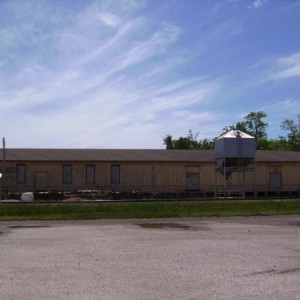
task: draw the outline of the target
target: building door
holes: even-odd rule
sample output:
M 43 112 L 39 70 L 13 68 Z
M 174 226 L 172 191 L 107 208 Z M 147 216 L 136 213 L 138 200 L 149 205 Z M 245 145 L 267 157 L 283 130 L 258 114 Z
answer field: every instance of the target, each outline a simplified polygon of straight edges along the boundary
M 194 191 L 199 190 L 199 173 L 191 172 L 187 172 L 186 175 L 186 189 L 190 191 Z
M 269 187 L 272 189 L 277 189 L 281 188 L 281 173 L 277 172 L 270 172 L 269 175 Z
M 35 190 L 47 190 L 48 188 L 48 173 L 46 172 L 35 172 Z

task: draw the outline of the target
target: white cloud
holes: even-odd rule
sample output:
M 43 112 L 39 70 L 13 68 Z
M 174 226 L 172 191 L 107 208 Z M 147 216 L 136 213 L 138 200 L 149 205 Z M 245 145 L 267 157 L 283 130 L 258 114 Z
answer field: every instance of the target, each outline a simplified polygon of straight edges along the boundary
M 0 26 L 1 45 L 0 76 L 0 99 L 1 109 L 0 128 L 10 147 L 57 147 L 150 148 L 163 147 L 162 138 L 168 133 L 179 136 L 185 135 L 189 129 L 200 132 L 199 138 L 216 136 L 227 123 L 242 110 L 247 110 L 250 105 L 240 101 L 254 86 L 253 80 L 269 62 L 263 64 L 258 72 L 256 67 L 246 79 L 239 67 L 243 69 L 249 61 L 245 60 L 238 67 L 238 60 L 243 56 L 238 51 L 239 40 L 246 40 L 247 33 L 245 19 L 226 10 L 228 5 L 219 4 L 212 23 L 206 19 L 184 20 L 166 13 L 164 5 L 158 10 L 153 2 L 131 0 L 109 1 L 80 1 L 71 8 L 62 1 L 55 5 L 48 1 L 45 10 L 39 1 L 33 0 L 34 6 L 27 5 L 25 10 L 16 4 L 9 9 L 15 14 Z M 299 76 L 299 53 L 277 60 L 272 80 Z M 236 44 L 227 41 L 242 33 L 246 39 L 235 39 Z M 233 102 L 241 104 L 235 111 L 226 104 Z M 203 9 L 207 7 L 196 1 L 192 6 Z M 250 1 L 259 7 L 266 1 Z M 236 9 L 241 3 L 237 3 L 229 9 Z M 156 11 L 148 13 L 148 6 Z M 247 82 L 247 89 L 242 86 Z
M 167 24 L 163 24 L 162 30 L 155 32 L 151 38 L 146 40 L 139 43 L 135 46 L 119 56 L 113 61 L 114 67 L 109 69 L 111 69 L 110 73 L 114 73 L 131 66 L 142 62 L 150 58 L 159 54 L 164 51 L 169 44 L 176 41 L 181 31 L 179 27 L 173 25 Z
M 276 61 L 275 69 L 274 73 L 270 76 L 270 79 L 276 80 L 281 79 L 286 79 L 300 76 L 300 52 L 299 52 L 292 55 L 280 58 Z
M 225 21 L 214 24 L 207 37 L 209 39 L 205 42 L 210 44 L 211 40 L 215 40 L 217 41 L 225 39 L 231 39 L 243 33 L 244 31 L 244 27 L 241 21 L 236 18 L 232 18 Z
M 117 26 L 121 25 L 122 21 L 120 17 L 114 14 L 106 12 L 103 12 L 99 14 L 99 16 L 100 20 L 105 24 L 112 27 L 119 27 Z
M 267 112 L 270 114 L 275 114 L 282 117 L 283 115 L 285 119 L 286 118 L 285 115 L 297 114 L 300 109 L 300 99 L 290 98 L 288 98 L 272 104 L 262 108 L 261 110 L 269 111 Z
M 90 96 L 84 96 L 80 102 L 54 112 L 48 111 L 27 113 L 22 119 L 23 126 L 18 129 L 19 135 L 24 136 L 20 139 L 23 147 L 33 147 L 41 145 L 38 138 L 42 132 L 46 133 L 47 139 L 42 142 L 47 147 L 58 144 L 62 147 L 69 147 L 73 145 L 89 145 L 89 147 L 130 147 L 145 148 L 161 147 L 162 138 L 169 132 L 185 132 L 189 128 L 199 124 L 203 124 L 203 128 L 216 118 L 212 114 L 193 112 L 194 103 L 190 102 L 197 97 L 197 101 L 203 101 L 211 96 L 204 83 L 190 87 L 189 84 L 179 83 L 167 92 L 161 102 L 152 100 L 156 93 L 155 88 L 148 94 L 135 90 L 134 95 L 123 86 L 127 82 L 105 89 Z M 177 96 L 177 86 L 182 87 L 186 97 Z M 9 127 L 9 136 L 13 137 L 16 128 Z M 176 109 L 185 109 L 185 115 L 176 114 Z M 154 139 L 160 134 L 161 140 Z M 11 140 L 12 145 L 17 141 Z M 201 99 L 201 87 L 203 95 Z M 25 107 L 20 110 L 21 114 Z M 18 114 L 18 110 L 13 112 Z M 212 87 L 210 93 L 213 93 Z M 28 94 L 23 96 L 27 98 Z
M 255 0 L 252 5 L 253 5 L 254 8 L 258 8 L 261 7 L 269 1 L 265 0 Z

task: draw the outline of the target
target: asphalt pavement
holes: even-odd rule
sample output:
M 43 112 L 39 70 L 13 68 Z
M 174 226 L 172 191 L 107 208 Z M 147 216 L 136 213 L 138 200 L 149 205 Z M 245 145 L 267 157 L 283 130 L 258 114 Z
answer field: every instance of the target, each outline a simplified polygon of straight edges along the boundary
M 28 222 L 0 222 L 0 299 L 10 300 L 61 299 L 125 299 L 268 299 L 300 299 L 300 215 L 295 215 L 283 216 L 207 218 L 131 220 L 62 221 Z

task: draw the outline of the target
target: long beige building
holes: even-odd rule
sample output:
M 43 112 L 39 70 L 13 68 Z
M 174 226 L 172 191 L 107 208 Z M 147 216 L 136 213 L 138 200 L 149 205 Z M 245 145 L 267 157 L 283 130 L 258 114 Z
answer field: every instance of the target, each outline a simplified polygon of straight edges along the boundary
M 110 190 L 153 195 L 169 193 L 178 196 L 188 193 L 206 197 L 222 195 L 225 189 L 231 193 L 243 191 L 246 196 L 282 195 L 299 196 L 300 186 L 300 152 L 276 151 L 256 151 L 256 158 L 250 166 L 251 171 L 242 173 L 237 172 L 225 179 L 221 173 L 216 171 L 216 165 L 214 155 L 214 150 L 147 150 L 61 149 L 6 149 L 1 181 L 3 189 L 10 193 L 33 191 L 51 191 Z M 0 156 L 4 157 L 1 149 Z

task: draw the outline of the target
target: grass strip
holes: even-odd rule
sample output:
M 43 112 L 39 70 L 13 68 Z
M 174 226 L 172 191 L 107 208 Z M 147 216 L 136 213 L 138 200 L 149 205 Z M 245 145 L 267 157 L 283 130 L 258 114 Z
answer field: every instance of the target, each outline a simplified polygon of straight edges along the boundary
M 263 215 L 294 214 L 300 214 L 300 200 L 294 199 L 292 200 L 252 200 L 248 201 L 244 200 L 225 201 L 223 200 L 219 201 L 177 202 L 121 203 L 91 204 L 78 203 L 70 204 L 44 204 L 40 203 L 4 204 L 0 204 L 0 220 L 69 220 L 108 219 L 149 218 L 193 217 L 212 216 L 230 216 Z

